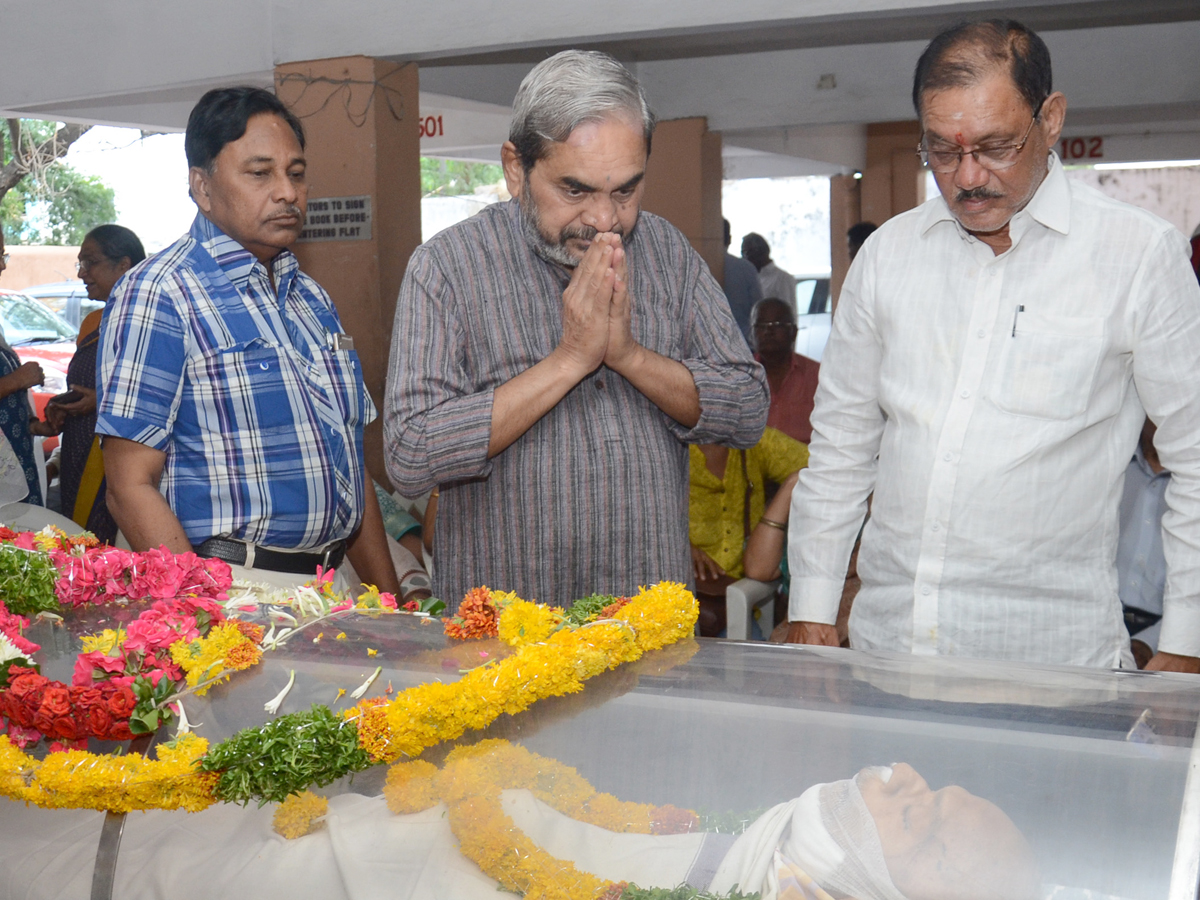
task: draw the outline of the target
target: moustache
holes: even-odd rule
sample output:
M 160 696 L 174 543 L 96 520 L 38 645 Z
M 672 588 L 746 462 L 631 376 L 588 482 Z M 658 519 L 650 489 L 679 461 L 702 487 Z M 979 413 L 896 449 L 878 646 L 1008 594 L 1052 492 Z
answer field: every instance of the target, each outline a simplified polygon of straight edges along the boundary
M 566 241 L 574 239 L 586 241 L 590 241 L 594 239 L 599 232 L 594 226 L 580 226 L 563 229 L 560 233 L 560 243 L 566 243 Z M 613 228 L 609 229 L 609 233 L 613 233 L 624 237 L 624 229 L 619 224 L 615 224 Z
M 289 204 L 271 217 L 273 219 L 288 217 L 297 217 L 303 220 L 304 214 L 298 205 L 294 204 Z
M 990 199 L 998 199 L 1004 196 L 1000 193 L 983 187 L 973 189 L 965 190 L 959 190 L 956 195 L 956 201 L 961 202 L 973 200 Z

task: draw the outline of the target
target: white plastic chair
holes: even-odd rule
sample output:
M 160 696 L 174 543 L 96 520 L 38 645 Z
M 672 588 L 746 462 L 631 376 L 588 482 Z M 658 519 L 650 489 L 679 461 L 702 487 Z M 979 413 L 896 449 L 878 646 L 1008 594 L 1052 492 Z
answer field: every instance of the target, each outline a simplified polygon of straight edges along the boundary
M 743 577 L 726 588 L 727 638 L 733 640 L 750 640 L 755 609 L 761 610 L 761 628 L 764 638 L 768 637 L 773 629 L 774 617 L 775 594 L 780 581 L 763 582 Z

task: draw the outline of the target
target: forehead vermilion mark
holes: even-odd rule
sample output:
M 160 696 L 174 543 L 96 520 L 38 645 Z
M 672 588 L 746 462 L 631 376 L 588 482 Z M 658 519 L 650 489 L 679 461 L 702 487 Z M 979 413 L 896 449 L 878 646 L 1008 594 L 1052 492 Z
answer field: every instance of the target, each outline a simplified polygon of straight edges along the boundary
M 956 141 L 961 145 L 965 143 L 963 136 L 961 132 L 956 132 Z

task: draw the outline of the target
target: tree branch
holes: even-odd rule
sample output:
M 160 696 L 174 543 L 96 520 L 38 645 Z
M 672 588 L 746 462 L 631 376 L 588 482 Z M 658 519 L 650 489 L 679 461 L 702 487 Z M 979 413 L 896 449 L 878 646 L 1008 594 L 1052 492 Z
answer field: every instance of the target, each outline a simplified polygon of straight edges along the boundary
M 40 173 L 55 161 L 65 156 L 71 145 L 93 126 L 67 124 L 58 129 L 51 137 L 39 144 L 28 149 L 23 146 L 24 142 L 20 119 L 8 119 L 8 128 L 12 139 L 13 157 L 0 171 L 0 200 L 29 174 Z

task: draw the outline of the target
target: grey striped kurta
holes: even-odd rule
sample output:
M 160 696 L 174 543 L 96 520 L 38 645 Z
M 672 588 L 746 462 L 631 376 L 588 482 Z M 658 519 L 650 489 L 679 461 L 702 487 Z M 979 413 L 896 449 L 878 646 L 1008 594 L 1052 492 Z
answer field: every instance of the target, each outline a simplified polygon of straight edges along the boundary
M 627 244 L 633 337 L 645 347 L 683 363 L 693 373 L 703 414 L 692 430 L 674 421 L 619 375 L 603 366 L 588 376 L 508 449 L 487 460 L 494 390 L 552 353 L 562 336 L 561 299 L 571 274 L 535 255 L 523 235 L 516 200 L 491 207 L 434 237 L 413 253 L 399 294 L 385 406 L 385 450 L 390 477 L 410 497 L 441 485 L 435 537 L 434 592 L 454 608 L 467 590 L 482 584 L 538 601 L 565 605 L 592 592 L 626 594 L 663 579 L 692 582 L 688 535 L 688 442 L 754 446 L 763 430 L 770 401 L 764 371 L 753 359 L 731 315 L 722 290 L 684 236 L 664 219 L 644 212 Z

